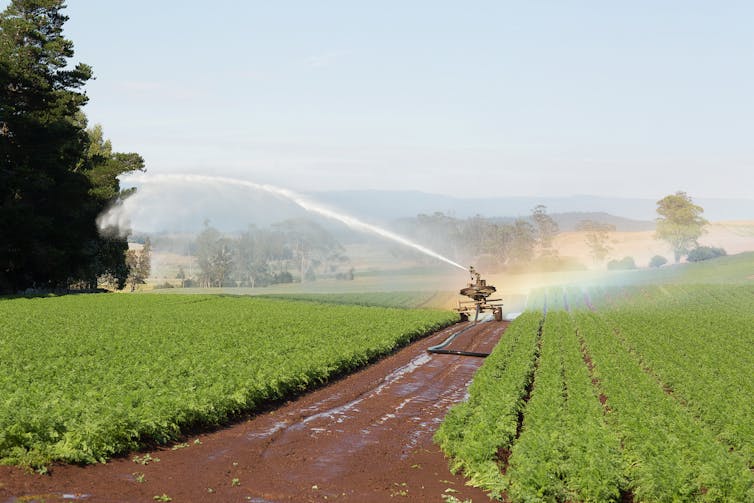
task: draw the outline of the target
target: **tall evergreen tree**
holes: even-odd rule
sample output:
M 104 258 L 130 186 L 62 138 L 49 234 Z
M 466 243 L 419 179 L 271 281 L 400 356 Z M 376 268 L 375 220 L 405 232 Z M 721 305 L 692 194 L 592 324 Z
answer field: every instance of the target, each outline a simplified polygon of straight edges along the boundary
M 93 220 L 110 205 L 127 196 L 135 189 L 121 191 L 117 176 L 127 172 L 144 170 L 144 160 L 139 154 L 113 152 L 110 140 L 105 139 L 101 125 L 96 125 L 87 131 L 89 139 L 88 150 L 84 158 L 76 170 L 87 177 L 90 187 L 84 211 L 88 216 L 89 221 Z M 119 229 L 105 229 L 100 233 L 81 237 L 87 250 L 96 252 L 86 260 L 85 266 L 76 276 L 91 288 L 96 287 L 98 277 L 105 275 L 114 278 L 119 288 L 123 288 L 129 275 L 129 268 L 124 257 L 128 249 L 127 240 L 119 234 Z
M 63 25 L 68 18 L 63 13 L 64 0 L 13 0 L 0 17 L 0 292 L 15 292 L 29 287 L 60 288 L 81 280 L 91 285 L 97 273 L 123 268 L 122 243 L 100 237 L 95 222 L 96 214 L 105 207 L 106 190 L 99 192 L 94 175 L 99 164 L 88 159 L 89 137 L 81 108 L 88 100 L 82 88 L 92 76 L 91 67 L 81 63 L 68 69 L 68 61 L 73 55 L 73 44 L 63 36 Z M 117 180 L 106 179 L 103 183 L 118 192 Z

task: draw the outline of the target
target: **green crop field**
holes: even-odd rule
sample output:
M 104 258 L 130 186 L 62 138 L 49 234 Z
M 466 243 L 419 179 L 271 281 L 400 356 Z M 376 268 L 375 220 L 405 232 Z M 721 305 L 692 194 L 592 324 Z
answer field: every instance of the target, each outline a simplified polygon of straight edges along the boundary
M 530 309 L 512 325 L 472 382 L 469 400 L 451 409 L 435 438 L 452 460 L 452 468 L 463 471 L 474 485 L 488 489 L 494 497 L 505 493 L 511 501 L 619 501 L 630 494 L 636 501 L 754 501 L 754 286 L 752 281 L 728 285 L 693 285 L 689 279 L 677 276 L 675 284 L 574 288 L 549 288 L 530 298 Z M 712 278 L 714 269 L 741 276 L 752 275 L 751 257 L 732 257 L 711 266 L 689 268 L 696 278 Z
M 245 297 L 226 297 L 210 295 L 168 296 L 104 294 L 25 299 L 0 299 L 0 463 L 41 466 L 54 460 L 91 463 L 153 443 L 165 443 L 179 438 L 187 430 L 220 424 L 238 415 L 252 412 L 262 403 L 286 397 L 325 382 L 334 375 L 354 369 L 406 342 L 454 322 L 458 317 L 453 312 L 353 306 Z
M 261 295 L 265 298 L 279 298 L 283 299 L 333 304 L 390 307 L 410 309 L 415 308 L 443 308 L 455 302 L 459 296 L 454 292 L 446 292 L 398 291 L 396 292 L 383 292 L 331 293 L 323 293 L 319 294 L 309 293 Z
M 607 278 L 601 278 L 597 281 L 603 285 L 622 285 L 628 283 L 653 284 L 678 283 L 687 284 L 751 284 L 754 280 L 754 251 L 723 257 L 703 262 L 667 266 L 657 269 L 641 269 L 629 271 L 613 271 Z

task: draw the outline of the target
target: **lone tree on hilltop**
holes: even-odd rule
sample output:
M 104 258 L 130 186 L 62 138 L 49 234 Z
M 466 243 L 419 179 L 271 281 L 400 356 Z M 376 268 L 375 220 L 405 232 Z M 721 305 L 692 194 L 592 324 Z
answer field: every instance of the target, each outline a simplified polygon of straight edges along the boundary
M 691 198 L 684 191 L 679 191 L 672 195 L 669 195 L 657 202 L 657 213 L 661 216 L 656 220 L 657 224 L 655 237 L 669 243 L 674 253 L 675 263 L 679 262 L 680 258 L 688 254 L 690 250 L 698 246 L 698 239 L 704 232 L 704 228 L 708 222 L 701 215 L 704 211 L 702 207 L 694 204 Z
M 538 243 L 543 255 L 557 255 L 556 251 L 552 249 L 552 244 L 554 237 L 559 233 L 559 226 L 550 215 L 547 214 L 546 206 L 540 204 L 533 208 L 532 213 L 532 219 L 535 225 Z
M 606 259 L 612 248 L 609 242 L 610 232 L 614 232 L 616 229 L 615 225 L 590 220 L 583 220 L 577 225 L 576 230 L 585 232 L 585 241 L 590 251 L 590 253 L 595 263 L 602 262 Z

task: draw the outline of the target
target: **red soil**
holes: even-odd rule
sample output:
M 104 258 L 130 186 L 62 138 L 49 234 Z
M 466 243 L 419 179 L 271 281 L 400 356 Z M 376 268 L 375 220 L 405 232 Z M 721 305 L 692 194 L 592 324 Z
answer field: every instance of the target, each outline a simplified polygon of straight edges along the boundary
M 425 349 L 440 342 L 463 325 L 457 325 L 415 343 L 361 371 L 258 416 L 216 432 L 189 437 L 186 446 L 173 451 L 169 446 L 147 453 L 160 460 L 143 465 L 133 462 L 134 455 L 145 456 L 145 451 L 99 465 L 86 467 L 53 465 L 48 475 L 30 474 L 19 468 L 0 467 L 0 503 L 40 501 L 149 502 L 164 494 L 176 502 L 362 501 L 440 501 L 446 493 L 462 500 L 488 501 L 483 491 L 466 486 L 464 477 L 450 474 L 447 461 L 431 438 L 450 406 L 464 399 L 468 383 L 483 360 L 471 357 L 427 354 Z M 508 323 L 480 323 L 457 338 L 451 349 L 475 351 L 491 351 Z

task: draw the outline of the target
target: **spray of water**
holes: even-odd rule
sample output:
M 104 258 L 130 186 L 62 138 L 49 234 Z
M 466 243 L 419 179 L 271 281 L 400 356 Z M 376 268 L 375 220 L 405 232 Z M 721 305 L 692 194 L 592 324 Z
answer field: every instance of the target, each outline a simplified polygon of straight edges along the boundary
M 245 188 L 258 191 L 263 191 L 288 200 L 305 210 L 342 223 L 355 230 L 376 235 L 411 248 L 429 256 L 465 271 L 465 267 L 444 256 L 406 238 L 385 229 L 323 206 L 290 190 L 266 184 L 259 184 L 249 181 L 225 177 L 185 174 L 153 175 L 133 174 L 123 178 L 124 184 L 139 185 L 157 185 L 181 183 L 187 183 L 200 185 L 226 185 Z M 102 230 L 109 227 L 127 228 L 128 224 L 128 211 L 129 207 L 127 199 L 125 204 L 113 207 L 98 218 L 98 224 Z

